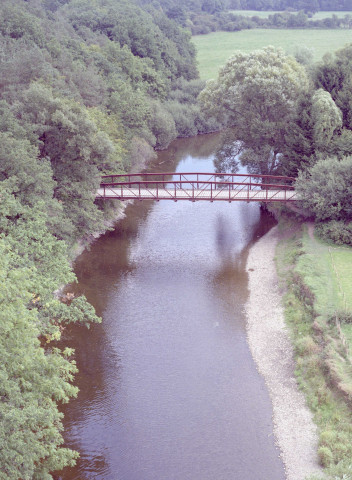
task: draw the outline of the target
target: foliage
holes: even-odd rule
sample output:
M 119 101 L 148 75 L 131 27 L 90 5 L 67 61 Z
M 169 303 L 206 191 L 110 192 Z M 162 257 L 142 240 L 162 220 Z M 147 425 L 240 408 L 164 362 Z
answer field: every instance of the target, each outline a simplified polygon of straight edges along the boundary
M 56 348 L 44 351 L 38 338 L 41 332 L 38 326 L 38 309 L 28 309 L 25 305 L 35 302 L 31 282 L 28 278 L 30 267 L 13 268 L 13 265 L 18 263 L 17 254 L 11 250 L 6 241 L 0 239 L 0 273 L 1 279 L 0 300 L 1 304 L 0 339 L 0 370 L 1 382 L 0 393 L 1 397 L 0 410 L 1 427 L 0 432 L 1 445 L 0 454 L 0 479 L 29 478 L 50 478 L 48 472 L 72 463 L 77 454 L 61 447 L 62 439 L 60 432 L 62 415 L 58 411 L 56 401 L 66 401 L 77 393 L 77 389 L 69 384 L 76 370 L 75 363 L 69 360 L 70 351 L 61 352 Z
M 314 94 L 312 98 L 311 116 L 313 125 L 313 140 L 318 150 L 326 150 L 336 130 L 342 127 L 342 115 L 340 110 L 332 99 L 330 94 L 322 89 L 318 89 Z
M 275 173 L 280 166 L 280 157 L 283 147 L 284 134 L 295 112 L 295 100 L 300 93 L 308 89 L 309 82 L 304 68 L 297 63 L 293 57 L 286 56 L 281 49 L 268 47 L 248 54 L 239 52 L 229 59 L 221 70 L 217 81 L 209 81 L 199 97 L 206 111 L 218 116 L 223 122 L 232 127 L 238 139 L 241 143 L 242 159 L 251 171 L 264 174 Z
M 330 158 L 319 161 L 305 173 L 301 173 L 298 178 L 296 184 L 297 191 L 303 200 L 303 204 L 314 215 L 317 220 L 336 220 L 338 221 L 351 218 L 352 214 L 352 157 L 346 157 L 340 161 L 335 158 Z
M 165 109 L 158 102 L 154 102 L 151 106 L 151 110 L 150 127 L 151 131 L 155 137 L 155 147 L 159 149 L 163 149 L 167 147 L 171 140 L 176 137 L 176 129 L 174 120 L 170 113 Z
M 329 93 L 321 89 L 317 89 L 313 94 L 311 92 L 301 95 L 297 100 L 297 108 L 296 113 L 290 125 L 285 134 L 282 163 L 283 165 L 283 173 L 287 175 L 297 177 L 299 170 L 303 171 L 315 164 L 319 158 L 323 158 L 334 152 L 340 154 L 343 147 L 342 142 L 338 137 L 341 133 L 342 119 L 342 115 L 340 110 L 332 99 Z
M 352 45 L 346 45 L 345 47 L 337 51 L 334 56 L 330 55 L 326 55 L 320 65 L 317 66 L 315 77 L 316 85 L 322 88 L 330 93 L 337 106 L 341 109 L 343 116 L 343 126 L 352 129 L 352 107 L 351 92 L 352 87 L 350 75 L 352 64 Z
M 231 129 L 226 129 L 222 136 L 222 141 L 216 152 L 216 155 L 214 161 L 215 171 L 218 173 L 237 173 L 239 166 L 238 153 L 241 147 L 240 142 L 236 141 L 236 137 Z
M 330 220 L 332 221 L 318 223 L 316 229 L 319 236 L 338 245 L 348 245 L 352 246 L 352 222 L 346 223 L 343 221 Z
M 296 113 L 290 126 L 285 133 L 282 164 L 283 164 L 283 173 L 290 176 L 297 177 L 299 170 L 305 170 L 316 161 L 315 157 L 316 147 L 314 140 L 314 125 L 312 117 L 312 97 L 311 93 L 303 93 L 297 100 L 297 108 Z
M 80 321 L 84 323 L 98 320 L 92 309 L 82 296 L 78 305 L 63 305 L 52 293 L 62 285 L 74 280 L 67 258 L 66 245 L 55 238 L 48 230 L 44 207 L 40 202 L 31 207 L 23 204 L 11 192 L 11 181 L 7 180 L 1 183 L 0 196 L 1 231 L 0 248 L 1 253 L 0 270 L 1 334 L 0 363 L 1 389 L 0 428 L 1 458 L 0 478 L 50 478 L 49 472 L 72 463 L 77 454 L 67 449 L 61 449 L 61 415 L 58 411 L 57 402 L 66 402 L 78 392 L 71 384 L 76 368 L 70 357 L 72 353 L 68 350 L 62 352 L 52 345 L 43 348 L 39 338 L 60 339 L 62 324 L 67 321 Z
M 84 0 L 75 0 L 67 5 L 63 10 L 77 32 L 81 35 L 87 27 L 95 33 L 103 34 L 111 40 L 119 43 L 121 47 L 126 44 L 134 56 L 151 59 L 154 67 L 158 71 L 162 71 L 165 76 L 172 79 L 181 76 L 189 80 L 198 76 L 194 67 L 195 52 L 188 43 L 188 38 L 185 32 L 181 31 L 175 24 L 164 16 L 153 11 L 153 16 L 137 7 L 132 3 L 122 0 L 118 2 L 108 1 L 103 3 Z

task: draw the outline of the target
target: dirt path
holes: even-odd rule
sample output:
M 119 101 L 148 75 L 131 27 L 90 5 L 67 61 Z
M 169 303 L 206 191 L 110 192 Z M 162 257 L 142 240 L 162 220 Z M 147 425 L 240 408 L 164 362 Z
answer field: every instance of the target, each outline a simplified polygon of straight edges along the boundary
M 322 475 L 317 458 L 317 442 L 316 427 L 312 420 L 312 416 L 305 402 L 304 396 L 298 389 L 294 374 L 293 350 L 285 324 L 281 297 L 278 290 L 276 270 L 274 259 L 277 240 L 277 228 L 275 227 L 251 248 L 247 263 L 247 269 L 249 273 L 249 280 L 250 296 L 246 307 L 249 345 L 258 369 L 266 381 L 273 405 L 273 418 L 276 441 L 282 452 L 281 456 L 285 465 L 287 480 L 303 480 L 309 475 L 315 474 Z

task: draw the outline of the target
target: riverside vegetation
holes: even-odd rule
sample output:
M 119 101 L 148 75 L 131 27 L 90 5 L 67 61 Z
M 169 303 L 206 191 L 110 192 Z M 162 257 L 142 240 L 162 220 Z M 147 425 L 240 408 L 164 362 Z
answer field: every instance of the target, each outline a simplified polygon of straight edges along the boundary
M 221 71 L 219 80 L 205 85 L 198 77 L 195 54 L 189 32 L 179 27 L 166 2 L 155 8 L 147 2 L 133 3 L 122 0 L 4 0 L 0 5 L 0 199 L 1 300 L 0 341 L 0 479 L 51 479 L 51 472 L 73 463 L 78 454 L 62 446 L 62 427 L 58 404 L 78 394 L 72 382 L 76 368 L 71 349 L 59 349 L 57 343 L 69 322 L 89 323 L 100 321 L 84 297 L 74 298 L 68 293 L 60 299 L 53 292 L 76 280 L 68 263 L 78 239 L 86 241 L 92 233 L 103 229 L 116 212 L 112 204 L 95 202 L 95 193 L 102 173 L 121 172 L 140 167 L 157 149 L 164 148 L 177 136 L 189 136 L 225 128 L 224 141 L 216 160 L 216 168 L 235 170 L 238 155 L 249 170 L 261 173 L 299 175 L 297 185 L 311 215 L 317 222 L 324 237 L 339 243 L 351 244 L 351 200 L 352 111 L 350 74 L 352 66 L 352 46 L 347 46 L 314 66 L 304 56 L 296 60 L 273 46 L 251 53 L 237 53 Z M 337 458 L 322 443 L 322 461 L 325 465 L 336 464 Z M 325 196 L 327 186 L 334 197 Z M 314 181 L 314 189 L 305 188 Z
M 325 242 L 315 236 L 311 225 L 307 227 L 295 218 L 282 216 L 279 224 L 283 236 L 277 248 L 277 266 L 282 285 L 285 290 L 284 301 L 286 322 L 290 330 L 296 358 L 296 375 L 300 387 L 305 394 L 307 402 L 313 413 L 315 422 L 318 426 L 319 438 L 318 454 L 328 478 L 348 480 L 352 478 L 352 403 L 351 326 L 352 313 L 351 296 L 352 249 Z

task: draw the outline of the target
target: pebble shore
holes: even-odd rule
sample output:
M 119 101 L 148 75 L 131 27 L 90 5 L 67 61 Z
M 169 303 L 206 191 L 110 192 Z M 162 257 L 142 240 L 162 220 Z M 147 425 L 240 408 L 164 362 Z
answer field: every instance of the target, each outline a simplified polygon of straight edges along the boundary
M 247 262 L 247 269 L 249 276 L 249 299 L 246 306 L 248 342 L 258 370 L 263 376 L 267 385 L 272 402 L 274 431 L 276 442 L 281 451 L 281 455 L 285 468 L 287 480 L 303 480 L 308 476 L 313 474 L 322 476 L 322 471 L 318 464 L 317 451 L 318 442 L 315 424 L 312 419 L 312 415 L 306 404 L 304 396 L 299 390 L 294 374 L 294 363 L 293 350 L 284 320 L 284 313 L 282 305 L 282 297 L 279 292 L 275 261 L 275 250 L 278 239 L 277 227 L 275 227 L 251 247 Z

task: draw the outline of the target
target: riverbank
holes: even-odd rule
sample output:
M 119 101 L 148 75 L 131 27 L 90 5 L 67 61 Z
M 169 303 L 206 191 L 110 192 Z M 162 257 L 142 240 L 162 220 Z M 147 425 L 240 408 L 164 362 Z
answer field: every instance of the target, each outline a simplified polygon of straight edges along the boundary
M 92 243 L 110 230 L 114 228 L 117 223 L 125 217 L 125 211 L 127 207 L 132 201 L 128 200 L 124 202 L 119 202 L 115 215 L 109 220 L 105 221 L 104 229 L 92 233 L 84 238 L 79 239 L 71 250 L 69 254 L 69 259 L 72 267 L 77 257 L 83 253 L 85 249 L 89 248 Z
M 273 414 L 274 432 L 285 467 L 287 480 L 304 480 L 307 476 L 315 474 L 321 475 L 322 471 L 319 466 L 317 453 L 318 439 L 315 425 L 312 419 L 312 415 L 306 404 L 304 396 L 299 390 L 294 374 L 295 365 L 293 355 L 293 350 L 286 325 L 284 321 L 284 310 L 282 304 L 282 297 L 279 290 L 274 258 L 276 246 L 278 241 L 278 230 L 275 226 L 251 248 L 247 262 L 247 270 L 249 274 L 249 284 L 250 296 L 246 307 L 248 340 L 250 348 L 258 369 L 265 379 L 271 398 L 273 406 Z

